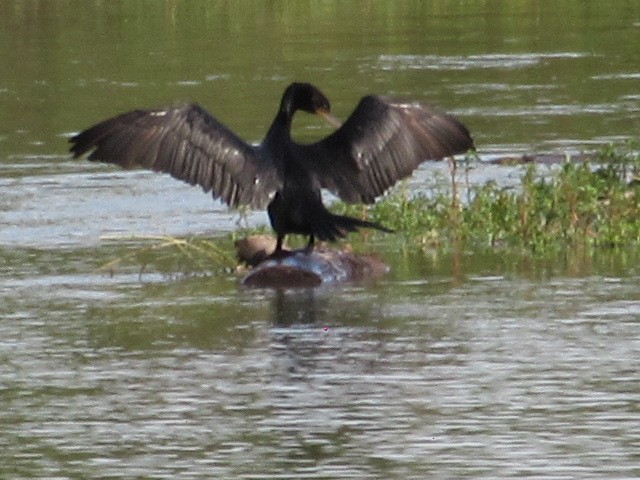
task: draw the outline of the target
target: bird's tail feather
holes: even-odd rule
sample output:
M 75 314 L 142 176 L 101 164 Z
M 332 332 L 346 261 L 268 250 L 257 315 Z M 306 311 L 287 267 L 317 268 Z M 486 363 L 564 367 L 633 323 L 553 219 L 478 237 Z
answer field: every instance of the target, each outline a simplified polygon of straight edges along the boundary
M 347 233 L 356 231 L 360 228 L 370 228 L 389 233 L 394 231 L 377 223 L 346 216 L 339 215 L 328 213 L 325 221 L 316 223 L 316 232 L 314 232 L 317 238 L 324 241 L 333 241 L 339 238 L 345 237 Z

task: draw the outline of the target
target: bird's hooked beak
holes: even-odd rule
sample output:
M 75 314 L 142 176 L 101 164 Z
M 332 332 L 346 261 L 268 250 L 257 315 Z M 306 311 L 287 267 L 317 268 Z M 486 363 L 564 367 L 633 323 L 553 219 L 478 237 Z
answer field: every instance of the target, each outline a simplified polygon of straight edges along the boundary
M 314 112 L 328 123 L 335 128 L 339 128 L 342 126 L 342 122 L 338 118 L 333 115 L 326 109 L 322 108 L 319 108 Z

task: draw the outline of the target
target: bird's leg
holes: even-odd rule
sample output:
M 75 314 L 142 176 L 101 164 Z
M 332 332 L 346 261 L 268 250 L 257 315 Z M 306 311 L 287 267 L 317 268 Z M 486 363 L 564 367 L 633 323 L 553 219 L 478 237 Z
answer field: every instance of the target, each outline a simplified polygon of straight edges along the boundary
M 272 255 L 274 255 L 278 254 L 282 252 L 282 248 L 284 237 L 284 235 L 278 234 L 277 236 L 277 240 L 275 249 Z
M 283 234 L 277 234 L 277 239 L 275 248 L 271 254 L 267 256 L 267 259 L 280 260 L 286 257 L 291 253 L 283 249 L 284 237 L 286 236 Z
M 309 240 L 307 245 L 305 248 L 305 254 L 309 254 L 313 252 L 315 240 L 315 238 L 313 234 L 312 233 L 309 237 Z

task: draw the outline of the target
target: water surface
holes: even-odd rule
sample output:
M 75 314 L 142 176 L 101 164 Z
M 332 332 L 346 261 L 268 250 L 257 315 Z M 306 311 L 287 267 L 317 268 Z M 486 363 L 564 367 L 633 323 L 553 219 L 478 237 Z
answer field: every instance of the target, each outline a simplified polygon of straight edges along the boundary
M 373 245 L 392 266 L 392 273 L 378 284 L 299 292 L 249 291 L 239 288 L 236 273 L 204 268 L 194 277 L 179 269 L 161 273 L 135 265 L 104 273 L 99 266 L 149 244 L 141 235 L 223 235 L 236 229 L 240 217 L 192 187 L 148 172 L 125 172 L 68 158 L 67 136 L 103 118 L 130 108 L 196 100 L 249 142 L 262 138 L 288 81 L 310 80 L 327 92 L 336 113 L 344 119 L 362 95 L 372 92 L 405 96 L 441 106 L 467 123 L 483 156 L 537 151 L 574 152 L 637 136 L 640 113 L 640 14 L 635 1 L 493 2 L 126 2 L 17 0 L 0 2 L 0 341 L 0 478 L 37 478 L 638 478 L 640 460 L 640 301 L 637 251 L 603 252 L 585 259 L 577 251 L 537 261 L 519 252 L 436 254 L 381 241 Z M 520 168 L 479 165 L 471 173 L 471 182 L 518 183 Z M 407 184 L 412 191 L 424 190 L 447 175 L 446 165 L 424 165 Z M 306 142 L 329 132 L 315 120 L 301 115 L 296 122 L 295 137 Z M 262 211 L 243 219 L 253 225 L 267 221 Z

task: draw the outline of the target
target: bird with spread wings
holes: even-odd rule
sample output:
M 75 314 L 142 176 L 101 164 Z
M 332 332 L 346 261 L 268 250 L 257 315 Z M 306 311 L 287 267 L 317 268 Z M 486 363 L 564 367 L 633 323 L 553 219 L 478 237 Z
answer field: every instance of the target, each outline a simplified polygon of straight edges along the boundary
M 260 209 L 267 206 L 271 224 L 277 235 L 276 254 L 281 251 L 285 234 L 309 235 L 307 252 L 313 249 L 315 239 L 332 241 L 362 227 L 391 231 L 377 223 L 332 213 L 322 204 L 321 189 L 326 188 L 348 203 L 371 203 L 399 180 L 409 176 L 423 161 L 440 159 L 463 153 L 475 147 L 466 127 L 453 116 L 422 104 L 381 96 L 364 96 L 343 125 L 331 115 L 329 100 L 319 89 L 308 83 L 293 83 L 284 91 L 279 109 L 263 141 L 257 145 L 246 143 L 197 104 L 188 104 L 149 110 L 133 110 L 103 121 L 70 138 L 71 151 L 76 158 L 88 152 L 88 160 L 110 163 L 125 168 L 141 167 L 165 173 L 203 189 L 233 207 L 245 205 Z M 304 145 L 292 141 L 290 132 L 293 116 L 299 110 L 319 115 L 338 128 L 319 142 Z

